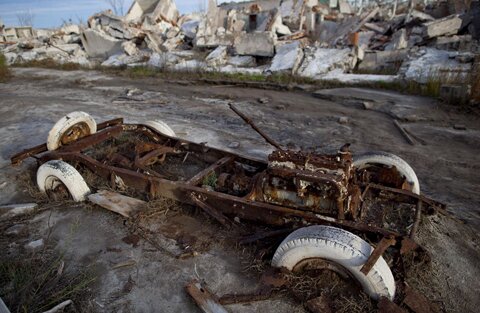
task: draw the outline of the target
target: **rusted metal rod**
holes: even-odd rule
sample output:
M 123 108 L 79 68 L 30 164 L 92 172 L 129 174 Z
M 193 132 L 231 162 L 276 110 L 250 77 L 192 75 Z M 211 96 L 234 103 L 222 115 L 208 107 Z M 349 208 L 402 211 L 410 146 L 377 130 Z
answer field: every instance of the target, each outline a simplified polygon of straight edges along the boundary
M 409 236 L 411 239 L 415 239 L 415 236 L 417 232 L 421 220 L 422 210 L 422 200 L 420 199 L 418 199 L 415 215 L 415 219 L 412 227 Z
M 248 124 L 258 133 L 270 144 L 279 150 L 283 150 L 283 148 L 276 142 L 261 130 L 255 125 L 253 121 L 237 109 L 230 103 L 229 102 L 228 106 Z
M 362 267 L 360 271 L 364 274 L 367 275 L 373 267 L 377 261 L 386 250 L 387 248 L 396 243 L 396 240 L 392 237 L 384 237 L 377 246 L 369 257 L 367 261 Z

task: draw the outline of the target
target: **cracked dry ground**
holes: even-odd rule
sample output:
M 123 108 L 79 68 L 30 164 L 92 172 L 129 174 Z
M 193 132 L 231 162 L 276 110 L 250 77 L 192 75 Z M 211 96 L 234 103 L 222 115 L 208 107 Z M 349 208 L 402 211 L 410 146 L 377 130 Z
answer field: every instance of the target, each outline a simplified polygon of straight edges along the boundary
M 407 160 L 416 171 L 425 194 L 448 205 L 448 210 L 464 223 L 442 216 L 424 218 L 419 240 L 432 255 L 431 269 L 410 282 L 423 288 L 428 296 L 448 312 L 475 312 L 480 305 L 479 235 L 476 231 L 480 225 L 478 196 L 479 192 L 480 126 L 477 113 L 439 103 L 432 99 L 402 95 L 391 92 L 350 88 L 325 92 L 314 96 L 311 91 L 278 91 L 218 85 L 207 85 L 190 82 L 169 82 L 156 79 L 131 79 L 112 77 L 93 71 L 64 72 L 53 70 L 24 68 L 14 70 L 16 76 L 8 83 L 0 85 L 0 125 L 1 159 L 0 182 L 1 203 L 25 203 L 33 200 L 21 178 L 33 167 L 34 161 L 13 169 L 9 164 L 9 157 L 20 150 L 45 142 L 49 129 L 62 115 L 77 110 L 88 112 L 98 121 L 123 116 L 127 122 L 140 122 L 153 119 L 163 119 L 180 137 L 264 159 L 271 149 L 256 133 L 227 107 L 230 101 L 253 119 L 261 129 L 283 144 L 298 147 L 317 147 L 319 151 L 333 152 L 346 142 L 351 142 L 354 153 L 376 150 L 392 152 Z M 257 288 L 257 279 L 245 271 L 248 259 L 246 251 L 224 244 L 228 235 L 201 214 L 184 213 L 188 210 L 167 202 L 159 214 L 143 217 L 165 246 L 194 238 L 200 255 L 182 260 L 173 259 L 167 251 L 157 249 L 144 239 L 132 237 L 121 217 L 97 207 L 67 203 L 55 205 L 46 201 L 37 213 L 14 220 L 1 221 L 0 231 L 4 231 L 15 223 L 25 225 L 24 231 L 16 235 L 1 234 L 2 258 L 30 258 L 23 244 L 44 237 L 49 248 L 65 257 L 65 271 L 88 270 L 95 278 L 76 310 L 107 312 L 199 312 L 183 290 L 184 285 L 196 276 L 206 280 L 210 289 L 218 295 L 235 292 L 247 293 Z M 274 311 L 279 312 L 303 312 L 304 308 L 290 297 L 282 295 L 264 301 L 226 306 L 232 312 Z M 408 144 L 392 123 L 393 118 L 400 119 L 408 130 L 424 142 L 413 146 Z M 138 95 L 125 98 L 126 90 L 141 89 Z M 369 111 L 364 109 L 364 102 L 371 103 Z

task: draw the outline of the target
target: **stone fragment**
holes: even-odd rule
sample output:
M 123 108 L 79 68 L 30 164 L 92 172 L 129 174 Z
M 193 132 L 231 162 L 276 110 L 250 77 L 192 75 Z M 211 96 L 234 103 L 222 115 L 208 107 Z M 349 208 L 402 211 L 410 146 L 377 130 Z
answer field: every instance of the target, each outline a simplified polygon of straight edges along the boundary
M 342 116 L 338 118 L 338 123 L 343 124 L 348 124 L 349 122 L 349 118 L 345 116 Z
M 236 50 L 239 55 L 249 55 L 271 57 L 274 55 L 274 49 L 275 39 L 271 32 L 266 32 L 244 33 L 246 32 L 238 34 L 235 38 L 234 43 Z

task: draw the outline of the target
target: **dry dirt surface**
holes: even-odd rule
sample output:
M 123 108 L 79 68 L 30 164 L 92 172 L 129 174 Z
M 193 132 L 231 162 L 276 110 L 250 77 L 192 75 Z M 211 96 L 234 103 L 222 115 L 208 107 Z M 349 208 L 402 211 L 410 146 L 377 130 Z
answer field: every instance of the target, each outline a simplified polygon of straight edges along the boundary
M 117 117 L 124 117 L 127 122 L 140 122 L 155 119 L 166 121 L 179 137 L 216 147 L 264 159 L 273 149 L 256 133 L 227 107 L 232 102 L 255 121 L 257 125 L 277 141 L 287 146 L 301 148 L 313 147 L 322 152 L 333 152 L 347 142 L 351 143 L 354 154 L 369 151 L 387 151 L 403 157 L 417 172 L 423 193 L 446 204 L 456 219 L 440 216 L 423 219 L 419 240 L 432 255 L 431 268 L 409 279 L 410 284 L 421 289 L 435 303 L 448 312 L 477 312 L 480 305 L 480 251 L 479 244 L 480 208 L 478 198 L 480 191 L 480 130 L 479 115 L 471 110 L 444 105 L 432 99 L 402 95 L 392 92 L 352 88 L 321 90 L 279 91 L 239 87 L 146 79 L 133 80 L 106 76 L 100 72 L 64 71 L 25 68 L 14 70 L 15 78 L 0 87 L 0 203 L 22 203 L 35 201 L 21 178 L 35 167 L 32 161 L 13 169 L 9 163 L 10 156 L 23 149 L 45 142 L 49 130 L 58 119 L 70 112 L 78 110 L 89 112 L 98 122 Z M 94 206 L 68 203 L 59 205 L 43 200 L 38 211 L 25 217 L 10 220 L 0 217 L 0 228 L 2 259 L 15 257 L 26 258 L 33 254 L 24 248 L 25 243 L 43 238 L 48 246 L 64 256 L 66 271 L 81 268 L 93 273 L 95 278 L 82 302 L 76 305 L 76 310 L 88 312 L 200 312 L 184 292 L 184 285 L 195 278 L 203 280 L 211 291 L 220 296 L 227 293 L 249 293 L 257 288 L 258 280 L 246 271 L 249 265 L 242 249 L 223 244 L 228 235 L 201 214 L 189 213 L 172 203 L 158 205 L 151 215 L 145 214 L 142 219 L 155 241 L 145 239 L 139 234 L 132 235 L 131 228 L 120 216 Z M 230 312 L 304 312 L 303 306 L 286 295 L 248 304 L 227 305 Z M 171 250 L 187 244 L 193 244 L 199 255 L 184 259 L 171 258 Z M 397 119 L 416 139 L 417 144 L 411 146 L 394 126 L 393 119 Z M 23 226 L 22 231 L 14 233 L 6 231 L 15 225 Z

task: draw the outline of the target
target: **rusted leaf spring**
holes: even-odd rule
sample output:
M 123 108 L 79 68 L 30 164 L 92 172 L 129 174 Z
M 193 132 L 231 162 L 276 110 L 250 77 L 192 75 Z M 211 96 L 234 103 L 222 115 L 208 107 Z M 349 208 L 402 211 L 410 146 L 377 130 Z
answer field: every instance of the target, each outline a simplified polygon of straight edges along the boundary
M 44 152 L 48 151 L 46 143 L 39 145 L 23 151 L 18 153 L 11 157 L 11 163 L 13 166 L 17 166 L 21 164 L 22 161 L 29 157 L 31 157 Z M 118 119 L 114 119 L 97 124 L 97 131 L 99 131 L 109 127 L 123 124 L 123 118 L 116 118 Z
M 218 298 L 207 289 L 203 286 L 197 281 L 195 280 L 185 286 L 186 290 L 201 310 L 205 313 L 228 313 L 228 311 L 218 302 Z

